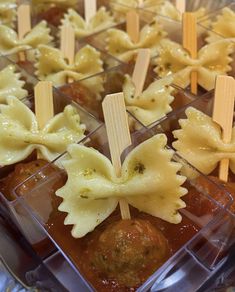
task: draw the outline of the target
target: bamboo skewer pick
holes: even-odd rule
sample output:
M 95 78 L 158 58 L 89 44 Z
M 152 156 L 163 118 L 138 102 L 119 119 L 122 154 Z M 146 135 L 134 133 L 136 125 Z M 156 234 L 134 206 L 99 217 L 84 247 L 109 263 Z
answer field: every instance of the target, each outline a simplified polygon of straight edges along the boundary
M 130 37 L 133 42 L 136 43 L 139 41 L 140 27 L 140 22 L 138 13 L 136 11 L 132 10 L 133 11 L 129 11 L 126 15 L 126 31 Z
M 71 65 L 74 63 L 75 47 L 75 33 L 73 28 L 69 25 L 63 25 L 61 29 L 61 43 L 60 41 L 61 49 L 63 56 L 68 62 L 69 65 Z M 73 78 L 68 77 L 68 83 L 72 83 L 74 81 Z
M 86 23 L 90 23 L 89 22 L 91 19 L 96 13 L 97 9 L 97 5 L 96 0 L 84 0 L 85 10 L 85 17 Z
M 197 21 L 196 16 L 192 13 L 191 13 L 185 12 L 187 13 L 183 13 L 183 46 L 190 54 L 193 59 L 197 59 Z M 191 75 L 191 91 L 193 94 L 197 94 L 197 78 L 198 80 L 197 72 L 192 72 Z
M 232 134 L 233 116 L 234 111 L 235 89 L 235 81 L 233 77 L 227 76 L 218 76 L 216 80 L 215 93 L 214 99 L 213 114 L 213 121 L 220 125 L 222 132 L 222 139 L 224 143 L 230 143 Z M 220 179 L 226 182 L 228 179 L 229 163 L 229 159 L 224 159 L 220 161 L 219 176 Z
M 132 76 L 132 81 L 134 82 L 136 90 L 135 91 L 135 97 L 140 95 L 143 90 L 144 85 L 150 61 L 151 53 L 150 54 L 150 49 L 140 49 L 138 53 L 134 70 Z
M 53 95 L 53 91 L 52 82 L 46 81 L 41 81 L 35 86 L 34 91 L 35 111 L 36 119 L 37 117 L 38 125 L 39 129 L 43 129 L 47 122 L 54 116 Z M 40 156 L 38 153 L 38 158 L 40 158 Z
M 123 151 L 131 144 L 131 140 L 125 104 L 123 93 L 117 93 L 111 94 L 106 96 L 102 104 L 105 122 L 108 138 L 112 162 L 118 178 L 121 174 L 121 160 L 120 158 Z M 121 213 L 122 219 L 130 219 L 130 215 L 129 206 L 125 199 L 121 199 L 119 202 Z
M 31 21 L 30 10 L 30 6 L 27 4 L 23 4 L 19 6 L 17 10 L 18 31 L 18 36 L 19 40 L 22 40 L 27 33 L 31 31 Z M 19 60 L 21 61 L 25 61 L 26 59 L 25 52 L 19 52 Z
M 176 0 L 175 3 L 176 9 L 182 14 L 185 12 L 186 8 L 186 1 L 184 0 Z

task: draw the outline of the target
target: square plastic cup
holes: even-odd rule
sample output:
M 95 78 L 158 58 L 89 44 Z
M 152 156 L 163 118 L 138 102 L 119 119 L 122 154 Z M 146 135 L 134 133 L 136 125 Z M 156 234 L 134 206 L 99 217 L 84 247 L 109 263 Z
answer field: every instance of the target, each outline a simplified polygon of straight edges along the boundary
M 126 32 L 126 18 L 125 18 L 120 22 L 118 22 L 118 24 L 106 30 L 99 33 L 96 33 L 91 36 L 84 39 L 86 42 L 103 51 L 109 54 L 120 61 L 120 62 L 127 63 L 126 61 L 119 57 L 118 53 L 116 54 L 109 52 L 107 45 L 108 35 L 110 29 L 117 29 Z M 141 17 L 140 18 L 140 30 L 146 25 L 150 22 L 148 17 L 152 17 L 152 13 L 147 12 L 148 20 L 149 21 L 147 21 Z M 153 57 L 157 55 L 156 50 L 151 50 L 151 57 Z M 136 60 L 134 58 L 130 60 L 127 62 L 131 63 Z M 123 7 L 127 7 L 125 6 L 120 6 Z M 138 9 L 137 12 L 139 12 Z M 145 48 L 147 47 L 142 47 Z
M 37 49 L 29 49 L 24 52 L 25 56 L 25 60 L 24 61 L 19 59 L 19 55 L 20 54 L 16 53 L 4 56 L 18 66 L 23 69 L 34 78 L 40 81 L 40 77 L 36 74 L 37 69 L 36 68 L 36 64 L 38 61 L 38 55 L 39 53 Z M 101 68 L 100 72 L 102 72 L 110 68 L 120 65 L 121 63 L 119 60 L 109 54 L 90 45 L 84 42 L 79 43 L 77 40 L 75 43 L 75 56 L 82 49 L 86 46 L 90 46 L 92 49 L 96 49 L 97 53 L 101 62 Z M 77 66 L 78 68 L 77 70 L 79 74 L 79 67 L 82 72 L 81 77 L 83 73 L 83 75 L 80 79 L 86 78 L 90 76 L 92 76 L 98 73 L 98 72 L 93 71 L 90 69 L 92 68 L 82 64 L 83 68 L 78 62 Z M 58 40 L 55 47 L 58 48 L 60 47 L 59 42 Z M 54 86 L 58 86 L 58 84 L 53 84 Z M 63 68 L 61 68 L 60 71 L 63 71 Z M 79 62 L 81 62 L 80 59 Z
M 20 232 L 15 227 L 13 223 L 9 220 L 3 220 L 1 212 L 0 225 L 0 251 L 1 257 L 0 261 L 1 279 L 0 285 L 1 291 L 13 290 L 17 291 L 40 290 L 46 291 L 50 290 L 61 292 L 67 291 L 61 283 L 56 278 L 50 270 L 48 265 L 41 260 L 35 253 Z
M 169 114 L 167 118 L 163 118 L 160 122 L 158 122 L 149 129 L 153 133 L 166 133 L 170 147 L 174 148 L 173 142 L 176 140 L 172 132 L 181 128 L 179 122 L 181 120 L 187 118 L 185 113 L 188 108 L 191 107 L 200 111 L 212 118 L 213 109 L 214 97 L 214 91 L 211 91 L 195 100 L 189 104 L 184 106 L 179 110 Z M 234 179 L 234 175 L 230 169 L 229 174 L 228 181 L 230 182 L 229 187 L 229 191 L 234 192 L 234 185 L 233 187 Z M 213 177 L 218 178 L 218 167 L 216 167 L 213 172 L 208 175 Z M 220 201 L 220 197 L 216 197 L 216 201 Z M 234 210 L 234 206 L 233 208 L 230 210 Z M 208 141 L 209 139 L 211 137 L 208 137 Z M 206 160 L 206 155 L 205 158 Z
M 221 38 L 229 39 L 234 42 L 235 42 L 235 32 L 234 28 L 235 16 L 235 3 L 233 2 L 228 5 L 227 5 L 220 9 L 218 9 L 205 17 L 200 21 L 200 25 L 201 25 L 207 29 L 208 29 L 208 34 L 207 41 L 209 42 L 213 42 Z
M 189 167 L 191 171 L 184 185 L 190 192 L 183 198 L 187 204 L 187 208 L 180 210 L 183 220 L 179 225 L 173 225 L 162 222 L 165 227 L 165 235 L 173 248 L 173 254 L 154 274 L 140 287 L 138 291 L 148 291 L 156 282 L 164 278 L 168 271 L 177 273 L 183 280 L 180 282 L 182 291 L 195 291 L 193 290 L 185 290 L 184 287 L 189 287 L 198 288 L 204 279 L 213 273 L 211 271 L 217 269 L 223 261 L 227 251 L 231 244 L 231 236 L 234 225 L 234 218 L 224 209 L 231 205 L 231 196 L 226 190 L 198 172 L 184 160 L 175 154 L 172 161 L 182 162 L 183 167 Z M 16 195 L 22 194 L 18 198 L 28 211 L 35 219 L 35 224 L 39 224 L 40 226 L 64 256 L 73 269 L 76 271 L 81 282 L 86 284 L 92 292 L 96 287 L 95 282 L 91 282 L 89 276 L 83 273 L 80 261 L 84 262 L 82 252 L 82 239 L 76 239 L 71 236 L 71 226 L 64 226 L 63 224 L 66 214 L 58 211 L 57 209 L 62 200 L 55 195 L 56 188 L 52 187 L 58 179 L 58 172 L 51 172 L 51 174 L 43 178 L 32 187 L 32 181 L 33 177 L 20 184 L 15 190 Z M 109 158 L 110 156 L 105 128 L 101 127 L 86 140 L 81 141 L 84 145 L 95 148 Z M 127 153 L 129 152 L 139 144 L 152 136 L 152 133 L 144 129 L 137 131 L 132 134 L 132 146 L 125 150 L 122 155 L 122 162 Z M 201 183 L 207 183 L 209 192 L 205 191 L 198 182 L 192 178 L 192 172 L 200 179 Z M 43 193 L 44 195 L 43 204 L 36 204 L 32 202 Z M 216 202 L 212 197 L 213 193 L 219 193 L 221 198 L 221 204 Z M 191 277 L 193 272 L 191 267 L 196 267 L 196 271 L 200 271 L 194 281 Z M 132 218 L 137 211 L 131 209 Z M 45 208 L 45 205 L 50 205 L 50 208 Z M 53 163 L 58 163 L 61 158 Z M 227 222 L 225 227 L 224 221 Z M 160 278 L 155 275 L 160 275 Z
M 73 0 L 67 1 L 63 0 L 55 3 L 52 1 L 46 1 L 39 3 L 33 3 L 35 2 L 39 2 L 41 1 L 36 1 L 32 0 L 31 3 L 32 16 L 32 20 L 38 22 L 42 20 L 46 20 L 52 29 L 53 33 L 54 31 L 56 37 L 56 30 L 58 33 L 58 28 L 61 24 L 61 20 L 64 18 L 64 14 L 68 13 L 68 9 L 72 9 L 76 11 L 82 18 L 85 18 L 85 14 L 84 1 L 82 0 Z M 97 12 L 101 7 L 105 7 L 107 12 L 112 12 L 111 9 L 112 9 L 111 4 L 108 0 L 97 0 L 96 3 Z
M 134 65 L 129 65 L 123 64 L 99 74 L 61 87 L 58 89 L 70 98 L 74 100 L 88 111 L 98 118 L 103 121 L 102 105 L 102 101 L 106 95 L 111 94 L 118 92 L 123 92 L 125 77 L 125 75 L 133 76 Z M 196 97 L 187 92 L 186 92 L 172 83 L 173 91 L 171 94 L 174 99 L 170 105 L 171 107 L 171 111 L 174 111 L 180 108 L 181 106 L 191 102 Z M 154 122 L 164 117 L 166 113 L 156 113 L 156 118 L 147 123 L 146 123 L 144 119 L 140 119 L 138 114 L 134 114 L 137 110 L 130 106 L 128 108 L 128 102 L 126 101 L 127 108 L 128 112 L 136 118 L 144 126 L 149 126 Z M 156 75 L 153 71 L 154 67 L 150 64 L 146 78 L 143 90 L 144 92 L 153 82 L 157 81 Z M 96 94 L 92 86 L 96 83 L 99 79 L 103 88 L 100 94 Z M 141 105 L 137 105 L 138 110 L 145 110 L 147 106 L 139 104 Z M 167 78 L 162 78 L 163 83 L 170 83 Z M 153 100 L 152 102 L 155 102 L 153 95 Z M 164 88 L 162 85 L 162 91 Z M 98 87 L 94 87 L 95 90 Z M 159 108 L 162 106 L 159 104 Z M 148 109 L 151 111 L 151 108 Z
M 5 208 L 9 212 L 12 219 L 20 230 L 25 236 L 30 243 L 41 257 L 47 256 L 55 247 L 48 241 L 44 232 L 39 229 L 37 225 L 31 220 L 29 216 L 25 210 L 16 198 L 13 192 L 14 185 L 9 186 L 9 180 L 6 186 L 4 183 L 8 175 L 12 173 L 16 165 L 23 162 L 29 162 L 35 160 L 36 158 L 35 152 L 23 161 L 9 166 L 5 166 L 0 168 L 0 183 L 1 187 L 0 196 L 0 202 L 3 208 Z M 54 106 L 54 110 L 55 114 L 62 113 L 65 107 L 70 104 L 75 107 L 79 115 L 80 115 L 81 123 L 86 125 L 85 135 L 88 136 L 94 131 L 101 126 L 100 122 L 78 105 L 70 100 L 60 92 L 54 88 L 53 92 Z M 32 110 L 34 109 L 34 101 L 32 96 L 27 98 L 25 101 Z M 40 175 L 46 175 L 44 172 Z

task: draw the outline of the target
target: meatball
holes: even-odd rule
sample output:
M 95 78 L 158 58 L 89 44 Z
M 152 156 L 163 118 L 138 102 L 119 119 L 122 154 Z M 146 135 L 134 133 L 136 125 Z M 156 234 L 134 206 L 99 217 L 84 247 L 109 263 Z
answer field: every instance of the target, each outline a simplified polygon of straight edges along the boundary
M 210 181 L 202 176 L 200 176 L 194 181 L 194 185 L 198 187 L 191 190 L 184 198 L 185 203 L 186 201 L 187 209 L 198 216 L 202 216 L 208 214 L 212 214 L 217 212 L 219 207 L 212 201 L 207 199 L 207 197 L 203 195 L 199 195 L 197 188 L 201 189 L 201 192 L 205 193 L 209 195 L 219 203 L 222 205 L 227 205 L 231 199 L 227 192 L 229 192 L 231 197 L 235 198 L 235 184 L 230 182 L 223 182 L 218 178 L 214 176 L 209 176 Z M 235 212 L 235 204 L 234 201 L 230 208 L 231 212 Z M 218 188 L 218 185 L 221 185 L 225 188 Z
M 100 236 L 97 243 L 94 253 L 93 264 L 102 274 L 109 278 L 117 279 L 119 283 L 128 287 L 134 287 L 139 285 L 159 267 L 166 259 L 169 254 L 169 250 L 167 241 L 159 229 L 158 231 L 149 221 L 140 219 L 134 219 L 132 220 L 121 220 L 108 226 Z
M 15 198 L 13 192 L 16 187 L 34 174 L 38 173 L 34 176 L 26 183 L 19 188 L 17 194 L 21 196 L 26 192 L 35 187 L 36 184 L 44 179 L 49 175 L 53 173 L 57 173 L 58 179 L 56 180 L 58 184 L 64 183 L 65 179 L 63 181 L 62 179 L 65 175 L 61 173 L 59 169 L 46 161 L 41 159 L 40 159 L 25 163 L 20 163 L 16 165 L 14 171 L 10 173 L 7 177 L 2 180 L 0 188 L 3 193 L 8 200 L 14 200 Z M 38 171 L 42 168 L 44 168 L 40 171 Z M 59 188 L 57 187 L 55 190 Z M 46 166 L 45 168 L 42 167 Z

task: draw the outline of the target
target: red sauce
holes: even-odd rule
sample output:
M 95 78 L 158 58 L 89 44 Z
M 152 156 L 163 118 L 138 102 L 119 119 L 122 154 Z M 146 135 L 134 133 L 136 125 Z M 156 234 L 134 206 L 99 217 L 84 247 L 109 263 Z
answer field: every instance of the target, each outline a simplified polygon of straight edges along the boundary
M 48 162 L 44 160 L 39 159 L 25 163 L 16 164 L 14 170 L 7 176 L 0 181 L 0 192 L 6 197 L 9 202 L 15 200 L 15 196 L 13 192 L 18 185 L 25 180 L 34 174 L 40 169 L 48 164 Z M 19 188 L 17 194 L 19 196 L 23 196 L 36 186 L 37 183 L 48 177 L 48 174 L 58 172 L 57 168 L 52 165 L 49 165 L 33 176 L 33 178 L 28 181 L 28 183 Z M 55 248 L 49 239 L 45 237 L 46 238 L 42 240 L 33 244 L 34 249 L 42 258 L 46 256 L 52 252 Z M 43 206 L 43 208 L 54 208 L 51 206 L 52 202 L 47 200 L 48 196 L 47 195 L 46 199 L 44 194 L 42 194 L 41 197 L 25 196 L 24 198 L 30 206 L 34 209 L 39 205 Z M 51 190 L 57 189 L 63 185 L 66 180 L 66 175 L 59 174 L 58 179 L 52 186 Z M 18 214 L 22 216 L 26 216 L 26 214 L 20 214 Z M 18 210 L 19 213 L 23 211 Z
M 61 25 L 61 20 L 64 16 L 65 12 L 66 14 L 67 9 L 59 7 L 52 7 L 47 10 L 37 15 L 37 17 L 41 20 L 45 20 L 50 24 L 55 26 L 56 27 L 60 25 Z
M 117 210 L 91 233 L 80 239 L 76 239 L 71 236 L 71 232 L 72 226 L 66 226 L 63 224 L 66 214 L 58 211 L 54 209 L 46 225 L 47 229 L 50 234 L 76 266 L 85 278 L 87 280 L 93 285 L 93 287 L 99 291 L 135 291 L 137 287 L 127 287 L 121 284 L 115 279 L 108 279 L 99 271 L 95 267 L 93 263 L 92 254 L 97 243 L 98 239 L 105 229 L 111 224 L 120 220 L 120 212 L 118 207 Z M 147 220 L 160 231 L 166 239 L 169 247 L 169 251 L 164 258 L 164 262 L 169 258 L 199 231 L 200 227 L 185 216 L 184 215 L 181 224 L 171 224 L 162 220 L 141 212 L 131 207 L 131 217 L 135 219 Z M 142 283 L 152 274 L 153 270 L 146 269 L 146 272 L 143 276 Z M 54 207 L 57 203 L 57 207 L 63 200 L 53 195 Z M 195 193 L 194 188 L 190 187 L 189 195 L 191 191 Z M 157 264 L 154 270 L 156 271 L 159 266 Z M 161 266 L 163 262 L 159 262 Z
M 81 84 L 81 82 L 74 82 L 61 87 L 60 86 L 60 91 L 62 92 L 70 98 L 82 106 L 97 117 L 102 119 L 102 114 L 101 101 L 97 99 L 96 95 L 89 90 L 88 88 Z

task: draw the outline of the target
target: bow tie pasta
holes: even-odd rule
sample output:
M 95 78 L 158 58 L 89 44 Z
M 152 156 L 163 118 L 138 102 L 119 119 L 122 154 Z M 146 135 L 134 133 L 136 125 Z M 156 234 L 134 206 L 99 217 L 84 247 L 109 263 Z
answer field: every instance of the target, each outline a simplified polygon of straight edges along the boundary
M 80 123 L 80 117 L 75 108 L 70 105 L 66 106 L 63 112 L 58 114 L 52 118 L 42 130 L 38 130 L 38 124 L 35 115 L 28 107 L 15 97 L 7 97 L 7 105 L 0 105 L 0 125 L 1 123 L 0 132 L 0 165 L 3 166 L 12 164 L 23 160 L 29 156 L 34 150 L 38 150 L 45 159 L 49 161 L 53 160 L 61 154 L 66 151 L 68 145 L 72 143 L 78 143 L 83 137 L 84 139 L 85 126 Z
M 18 37 L 17 33 L 12 29 L 6 26 L 2 25 L 0 25 L 0 36 L 1 40 L 0 45 L 0 53 L 4 55 L 7 55 L 17 53 L 21 51 L 24 51 L 32 48 L 36 48 L 41 44 L 48 44 L 52 41 L 52 37 L 50 35 L 50 30 L 47 26 L 47 23 L 44 21 L 42 21 L 34 27 L 32 29 L 28 34 L 26 34 L 22 40 L 19 40 Z
M 13 27 L 15 19 L 16 19 L 16 0 L 1 0 L 0 5 L 0 24 L 5 25 L 11 27 Z
M 212 29 L 211 27 L 212 32 L 209 32 L 208 35 L 209 35 L 207 39 L 205 40 L 209 43 L 211 43 L 220 39 L 221 39 L 221 36 L 225 38 L 235 38 L 235 12 L 230 9 L 230 8 L 227 7 L 222 10 L 222 14 L 218 15 L 216 21 L 212 23 Z M 216 35 L 217 33 L 218 35 L 218 36 Z
M 149 139 L 138 146 L 127 156 L 122 166 L 121 177 L 116 177 L 114 168 L 109 159 L 104 156 L 95 149 L 79 145 L 70 145 L 68 148 L 69 158 L 63 164 L 68 175 L 68 179 L 64 187 L 56 191 L 56 195 L 62 197 L 63 201 L 59 207 L 60 211 L 68 213 L 64 223 L 65 225 L 70 224 L 74 225 L 72 231 L 72 236 L 76 238 L 82 237 L 92 230 L 109 216 L 115 209 L 120 198 L 126 198 L 127 202 L 139 210 L 160 218 L 169 222 L 177 224 L 182 220 L 178 210 L 185 207 L 185 203 L 180 198 L 188 192 L 181 186 L 186 178 L 176 174 L 182 166 L 178 163 L 171 161 L 174 151 L 165 148 L 167 140 L 165 135 L 161 134 Z
M 149 48 L 151 51 L 151 56 L 155 56 L 159 47 L 160 41 L 165 37 L 167 33 L 163 31 L 161 26 L 156 19 L 150 24 L 146 24 L 141 30 L 140 33 L 140 38 L 138 42 L 134 43 L 126 32 L 118 29 L 112 29 L 108 30 L 107 45 L 107 49 L 110 54 L 113 55 L 123 62 L 127 62 L 132 61 L 137 54 L 140 48 Z
M 111 16 L 110 12 L 106 11 L 106 7 L 101 7 L 97 12 L 90 20 L 88 23 L 73 9 L 69 9 L 67 13 L 64 15 L 64 19 L 62 19 L 62 25 L 70 25 L 74 28 L 76 38 L 79 39 L 110 27 L 115 24 L 115 23 L 112 16 Z
M 170 77 L 157 80 L 150 84 L 139 96 L 135 96 L 135 87 L 129 75 L 126 75 L 123 87 L 123 91 L 127 110 L 133 114 L 141 123 L 147 126 L 154 122 L 163 117 L 173 109 L 170 106 L 170 104 L 174 99 L 174 98 L 171 94 L 174 89 L 169 85 L 173 82 L 173 78 Z
M 166 39 L 167 40 L 162 40 L 160 48 L 158 57 L 154 61 L 157 66 L 154 70 L 160 77 L 163 77 L 173 73 L 174 84 L 182 88 L 186 88 L 190 83 L 190 76 L 192 71 L 196 71 L 198 74 L 198 84 L 203 88 L 209 91 L 214 88 L 215 80 L 216 76 L 225 74 L 231 70 L 230 64 L 232 60 L 229 55 L 233 53 L 235 45 L 228 40 L 221 40 L 205 46 L 199 50 L 197 59 L 192 59 L 189 53 L 179 44 Z
M 52 81 L 55 86 L 63 85 L 67 83 L 68 78 L 71 78 L 75 81 L 83 79 L 87 77 L 103 71 L 103 63 L 100 57 L 100 53 L 94 48 L 88 45 L 87 45 L 81 49 L 75 54 L 74 63 L 70 65 L 64 58 L 61 51 L 58 49 L 43 45 L 39 47 L 39 51 L 38 62 L 34 65 L 37 69 L 36 73 L 39 79 L 42 80 Z M 88 87 L 90 91 L 94 92 L 98 95 L 103 89 L 103 85 L 102 77 L 98 76 L 91 79 L 84 80 L 84 85 Z
M 198 110 L 191 107 L 186 110 L 187 119 L 183 119 L 179 121 L 181 128 L 180 130 L 176 130 L 173 132 L 174 136 L 177 140 L 173 144 L 174 148 L 178 151 L 180 155 L 188 161 L 195 167 L 203 173 L 206 174 L 210 174 L 216 167 L 219 162 L 224 158 L 230 158 L 230 167 L 233 173 L 235 173 L 235 127 L 232 131 L 232 136 L 231 143 L 224 143 L 222 140 L 222 134 L 221 129 L 210 117 Z
M 6 97 L 9 96 L 14 96 L 18 98 L 18 99 L 22 99 L 26 97 L 28 94 L 27 90 L 23 89 L 23 87 L 25 83 L 24 81 L 20 80 L 21 74 L 15 72 L 15 68 L 13 65 L 9 65 L 3 69 L 0 73 L 0 103 L 5 103 L 6 101 Z

